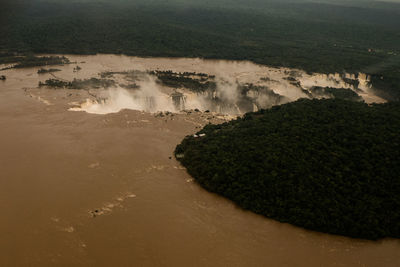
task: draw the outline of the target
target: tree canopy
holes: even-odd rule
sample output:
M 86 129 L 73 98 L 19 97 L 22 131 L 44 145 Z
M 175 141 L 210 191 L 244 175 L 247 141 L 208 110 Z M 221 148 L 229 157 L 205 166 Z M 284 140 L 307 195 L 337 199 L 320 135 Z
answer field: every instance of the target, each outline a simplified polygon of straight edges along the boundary
M 313 230 L 359 238 L 376 239 L 386 237 L 400 237 L 400 103 L 396 102 L 370 106 L 364 103 L 333 99 L 329 100 L 302 100 L 254 113 L 248 113 L 242 118 L 219 125 L 208 125 L 194 136 L 188 136 L 176 147 L 175 155 L 197 182 L 209 191 L 217 193 L 232 200 L 240 206 L 265 216 Z
M 8 1 L 0 7 L 0 31 L 3 35 L 0 39 L 0 63 L 7 63 L 13 60 L 13 53 L 24 54 L 30 53 L 79 54 L 112 53 L 138 56 L 195 57 L 218 59 L 249 60 L 258 63 L 272 66 L 298 68 L 318 73 L 348 72 L 352 73 L 363 72 L 371 75 L 374 88 L 379 95 L 389 100 L 400 100 L 400 33 L 400 4 L 395 2 L 349 1 L 316 1 L 294 0 L 280 1 L 246 0 L 229 0 L 207 1 L 179 0 L 101 1 L 97 0 L 77 1 L 22 0 L 20 1 Z

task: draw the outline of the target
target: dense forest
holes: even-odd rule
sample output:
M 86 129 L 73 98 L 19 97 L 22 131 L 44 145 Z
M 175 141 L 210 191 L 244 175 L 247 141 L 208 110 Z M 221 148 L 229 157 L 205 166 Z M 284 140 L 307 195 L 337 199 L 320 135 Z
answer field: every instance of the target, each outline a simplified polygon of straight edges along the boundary
M 3 2 L 0 9 L 0 62 L 9 62 L 15 60 L 21 55 L 33 53 L 72 53 L 76 54 L 117 53 L 139 56 L 197 57 L 242 60 L 250 60 L 257 63 L 275 66 L 283 66 L 300 68 L 310 72 L 365 72 L 372 75 L 373 84 L 379 95 L 389 100 L 400 99 L 400 19 L 400 4 L 395 2 L 378 2 L 370 0 L 333 1 L 277 0 L 264 1 L 258 0 L 226 0 L 204 1 L 184 0 L 120 1 L 92 0 L 80 1 L 52 0 L 16 0 Z
M 400 103 L 390 103 L 370 106 L 364 103 L 341 100 L 307 100 L 302 100 L 254 113 L 248 113 L 242 118 L 219 125 L 208 125 L 195 135 L 186 137 L 175 151 L 176 158 L 186 167 L 188 172 L 205 188 L 230 199 L 242 207 L 275 219 L 310 229 L 329 233 L 369 239 L 377 239 L 386 237 L 400 238 Z

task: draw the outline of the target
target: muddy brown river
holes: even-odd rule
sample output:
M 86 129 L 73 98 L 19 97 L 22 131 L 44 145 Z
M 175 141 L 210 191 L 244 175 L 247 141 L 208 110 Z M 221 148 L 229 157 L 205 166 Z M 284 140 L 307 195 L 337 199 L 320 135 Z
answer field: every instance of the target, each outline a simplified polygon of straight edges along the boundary
M 378 266 L 400 266 L 400 239 L 387 239 L 374 242 L 318 233 L 274 221 L 243 210 L 227 200 L 204 190 L 197 185 L 173 157 L 173 150 L 185 135 L 192 134 L 208 122 L 219 123 L 229 119 L 221 114 L 194 112 L 181 112 L 160 116 L 156 114 L 122 108 L 118 113 L 94 114 L 83 111 L 70 111 L 71 106 L 83 103 L 90 97 L 86 90 L 36 88 L 39 82 L 50 78 L 50 74 L 37 75 L 38 68 L 0 70 L 8 78 L 0 83 L 0 266 Z M 209 61 L 190 59 L 146 59 L 101 55 L 89 57 L 69 56 L 72 61 L 80 61 L 81 72 L 73 72 L 74 64 L 59 67 L 62 71 L 54 74 L 64 79 L 89 77 L 102 71 L 113 69 L 128 69 L 133 65 L 148 69 L 160 68 L 182 70 L 192 66 L 191 70 L 215 72 L 222 66 L 225 71 L 231 63 L 232 73 L 240 77 L 247 76 L 240 63 Z M 365 89 L 364 99 L 382 101 Z M 258 67 L 245 62 L 250 74 Z M 291 89 L 283 86 L 282 91 Z M 242 69 L 239 74 L 235 68 Z

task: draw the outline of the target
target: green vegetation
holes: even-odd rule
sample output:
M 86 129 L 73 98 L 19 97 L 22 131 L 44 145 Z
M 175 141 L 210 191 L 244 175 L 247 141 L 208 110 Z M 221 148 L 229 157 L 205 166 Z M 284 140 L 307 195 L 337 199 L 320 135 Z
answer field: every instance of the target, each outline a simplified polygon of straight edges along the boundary
M 26 56 L 22 57 L 17 57 L 14 62 L 18 63 L 13 66 L 8 68 L 21 68 L 36 67 L 41 66 L 56 65 L 60 65 L 69 64 L 70 62 L 68 58 L 61 56 L 63 57 L 55 56 L 46 56 L 42 57 L 30 56 Z
M 19 61 L 19 60 L 24 57 L 17 54 L 19 53 L 12 53 L 4 52 L 0 52 L 0 64 L 6 64 L 15 63 Z
M 275 219 L 318 231 L 355 237 L 373 239 L 388 237 L 400 238 L 400 103 L 396 102 L 369 106 L 365 103 L 330 99 L 332 100 L 302 100 L 254 113 L 248 113 L 242 118 L 219 125 L 209 125 L 197 133 L 198 138 L 191 136 L 185 138 L 175 151 L 176 158 L 186 167 L 188 172 L 205 188 L 230 199 L 242 207 Z
M 135 90 L 140 88 L 140 86 L 134 83 L 132 84 L 119 84 L 119 86 L 125 89 L 131 90 Z
M 132 81 L 134 81 L 142 79 L 149 73 L 145 71 L 133 70 L 128 70 L 130 71 L 125 71 L 117 72 L 109 71 L 100 73 L 101 78 L 112 78 L 116 76 L 114 75 L 120 75 L 124 76 L 125 79 Z
M 49 86 L 47 87 L 58 88 L 73 88 L 72 86 L 72 82 L 67 82 L 56 79 L 49 79 L 44 82 L 45 83 L 39 82 L 38 86 L 40 87 Z
M 187 72 L 181 73 L 177 73 L 170 71 L 153 71 L 148 74 L 155 75 L 160 83 L 166 86 L 174 88 L 186 88 L 195 92 L 203 92 L 208 90 L 215 91 L 216 89 L 216 83 L 212 80 L 216 77 L 205 74 L 201 73 L 200 74 Z
M 45 74 L 50 73 L 62 71 L 59 69 L 52 69 L 54 68 L 46 69 L 42 68 L 40 69 L 39 69 L 37 73 L 40 74 Z
M 300 68 L 310 72 L 332 73 L 345 71 L 350 73 L 365 72 L 372 75 L 374 86 L 379 94 L 387 99 L 396 100 L 400 99 L 400 19 L 400 4 L 395 2 L 357 1 L 322 1 L 284 0 L 278 1 L 246 0 L 219 0 L 213 1 L 175 0 L 163 1 L 159 0 L 115 1 L 60 1 L 19 0 L 3 4 L 0 12 L 2 37 L 0 41 L 0 62 L 12 62 L 14 57 L 20 54 L 39 53 L 69 53 L 80 54 L 111 53 L 141 56 L 196 57 L 241 60 L 250 60 L 261 64 Z
M 85 89 L 92 88 L 96 89 L 103 88 L 107 88 L 115 85 L 115 82 L 113 80 L 103 79 L 92 78 L 83 80 L 79 79 L 74 79 L 72 82 L 59 80 L 57 79 L 49 79 L 44 82 L 45 83 L 39 82 L 39 87 L 47 86 L 48 87 L 54 88 L 79 89 Z

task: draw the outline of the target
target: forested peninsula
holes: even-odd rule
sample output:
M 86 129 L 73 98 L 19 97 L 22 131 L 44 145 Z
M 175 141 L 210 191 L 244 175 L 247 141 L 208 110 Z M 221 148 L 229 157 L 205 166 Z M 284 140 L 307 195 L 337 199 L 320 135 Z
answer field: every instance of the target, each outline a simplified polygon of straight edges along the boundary
M 206 189 L 232 200 L 241 207 L 277 220 L 317 231 L 360 238 L 373 239 L 388 237 L 400 238 L 400 106 L 398 102 L 376 105 L 340 100 L 303 100 L 248 114 L 241 118 L 219 125 L 208 125 L 195 135 L 186 137 L 176 148 L 175 156 L 200 185 Z

